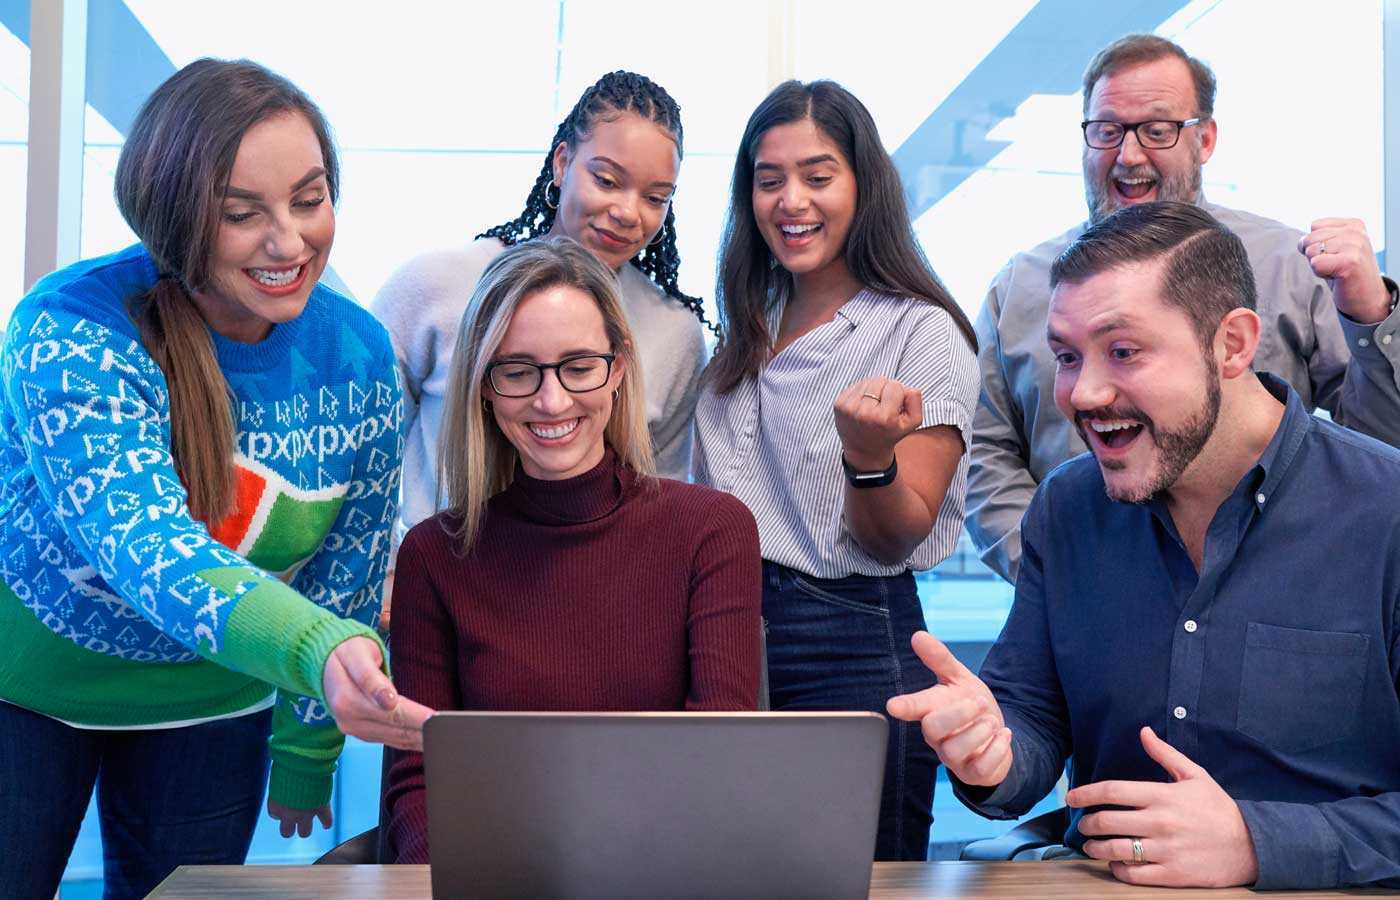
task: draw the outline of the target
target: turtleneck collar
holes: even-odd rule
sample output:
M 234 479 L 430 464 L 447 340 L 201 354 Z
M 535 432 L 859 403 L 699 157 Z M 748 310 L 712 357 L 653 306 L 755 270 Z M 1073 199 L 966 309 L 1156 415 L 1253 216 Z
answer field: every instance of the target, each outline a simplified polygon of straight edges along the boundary
M 620 464 L 611 447 L 606 447 L 603 459 L 592 469 L 580 475 L 560 480 L 542 480 L 528 476 L 517 462 L 513 481 L 504 492 L 506 498 L 521 515 L 534 522 L 546 525 L 570 525 L 595 521 L 608 515 L 620 506 L 632 482 L 631 471 Z

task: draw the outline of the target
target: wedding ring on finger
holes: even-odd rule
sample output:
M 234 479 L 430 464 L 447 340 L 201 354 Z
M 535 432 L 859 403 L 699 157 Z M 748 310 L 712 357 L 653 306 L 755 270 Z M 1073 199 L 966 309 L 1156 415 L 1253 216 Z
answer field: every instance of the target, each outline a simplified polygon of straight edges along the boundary
M 880 398 L 878 395 L 867 392 L 862 394 L 862 397 L 874 400 L 879 403 Z
M 1131 842 L 1132 858 L 1131 862 L 1135 865 L 1141 865 L 1146 862 L 1142 843 L 1140 838 L 1133 838 Z
M 1318 246 L 1318 255 L 1321 255 L 1327 252 L 1325 242 L 1319 242 L 1317 246 Z

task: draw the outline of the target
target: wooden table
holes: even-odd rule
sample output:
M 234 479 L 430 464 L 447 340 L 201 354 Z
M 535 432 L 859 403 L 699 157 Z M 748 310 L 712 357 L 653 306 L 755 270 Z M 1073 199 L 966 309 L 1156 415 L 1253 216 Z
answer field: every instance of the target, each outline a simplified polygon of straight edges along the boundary
M 875 863 L 869 897 L 884 900 L 933 897 L 942 900 L 1011 900 L 1018 897 L 1039 900 L 1087 900 L 1160 897 L 1224 900 L 1257 900 L 1270 896 L 1243 889 L 1207 890 L 1154 889 L 1126 885 L 1112 879 L 1105 864 L 1091 861 L 995 862 Z M 429 871 L 427 866 L 326 866 L 181 866 L 149 896 L 163 900 L 178 898 L 275 898 L 282 900 L 322 900 L 326 898 L 382 898 L 386 900 L 423 900 L 430 897 Z M 1293 892 L 1277 895 L 1281 900 L 1319 900 L 1323 898 L 1400 895 L 1397 891 L 1355 890 Z

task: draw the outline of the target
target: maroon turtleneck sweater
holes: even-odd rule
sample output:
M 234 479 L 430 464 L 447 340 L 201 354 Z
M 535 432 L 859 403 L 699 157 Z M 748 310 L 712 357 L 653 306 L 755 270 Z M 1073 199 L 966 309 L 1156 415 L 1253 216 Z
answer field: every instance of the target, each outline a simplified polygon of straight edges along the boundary
M 410 530 L 399 551 L 392 601 L 391 661 L 395 684 L 404 696 L 439 710 L 586 711 L 753 710 L 757 702 L 762 561 L 754 519 L 744 504 L 725 493 L 673 480 L 640 478 L 608 450 L 601 464 L 583 475 L 559 481 L 536 480 L 517 469 L 512 485 L 489 501 L 478 540 L 464 556 L 448 529 L 458 523 L 443 513 Z M 421 754 L 396 752 L 385 787 L 391 840 L 400 863 L 428 863 L 426 805 Z

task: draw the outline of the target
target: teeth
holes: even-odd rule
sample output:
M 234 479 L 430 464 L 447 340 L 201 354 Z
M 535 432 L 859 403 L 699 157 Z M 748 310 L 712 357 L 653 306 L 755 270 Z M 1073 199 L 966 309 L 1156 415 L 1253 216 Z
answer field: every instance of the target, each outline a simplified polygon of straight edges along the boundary
M 547 427 L 530 423 L 528 426 L 532 433 L 542 438 L 549 439 L 556 439 L 567 435 L 571 433 L 577 428 L 580 420 L 576 419 L 564 425 L 552 426 Z
M 1095 432 L 1103 434 L 1119 430 L 1125 430 L 1130 428 L 1137 427 L 1139 423 L 1127 421 L 1108 421 L 1090 421 L 1090 426 Z
M 1131 179 L 1117 179 L 1120 183 L 1132 185 L 1145 184 L 1150 184 L 1154 182 L 1154 179 L 1146 178 L 1133 178 Z
M 784 225 L 780 226 L 780 230 L 784 233 L 794 235 L 807 233 L 815 230 L 820 227 L 819 224 L 806 224 L 802 225 Z
M 277 271 L 253 268 L 247 270 L 255 280 L 264 285 L 275 287 L 285 286 L 294 282 L 303 268 L 299 266 L 292 269 Z

